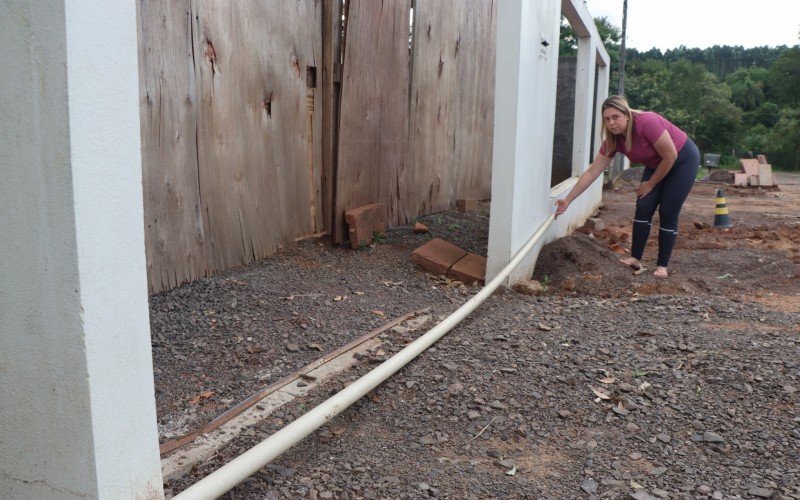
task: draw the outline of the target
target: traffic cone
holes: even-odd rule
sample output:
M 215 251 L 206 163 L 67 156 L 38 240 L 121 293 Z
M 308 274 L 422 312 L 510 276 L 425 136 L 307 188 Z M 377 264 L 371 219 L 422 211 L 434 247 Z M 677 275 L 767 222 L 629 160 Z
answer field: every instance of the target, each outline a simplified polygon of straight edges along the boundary
M 716 194 L 716 204 L 714 220 L 714 228 L 728 228 L 732 227 L 723 189 L 717 189 Z

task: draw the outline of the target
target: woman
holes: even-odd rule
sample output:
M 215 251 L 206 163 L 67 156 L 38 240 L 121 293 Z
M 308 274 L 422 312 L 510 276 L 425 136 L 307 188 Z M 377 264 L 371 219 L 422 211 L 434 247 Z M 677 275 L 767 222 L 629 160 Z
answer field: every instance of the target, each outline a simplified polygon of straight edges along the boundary
M 659 208 L 660 223 L 658 260 L 654 275 L 663 278 L 668 276 L 667 268 L 677 234 L 679 213 L 695 181 L 700 162 L 700 155 L 697 147 L 684 132 L 657 113 L 631 109 L 626 99 L 620 96 L 609 96 L 601 106 L 603 120 L 601 132 L 603 143 L 599 152 L 590 166 L 581 176 L 566 197 L 557 201 L 556 217 L 565 212 L 572 201 L 585 191 L 608 166 L 616 152 L 626 155 L 630 161 L 644 164 L 645 168 L 637 192 L 636 210 L 633 222 L 631 257 L 619 261 L 634 269 L 641 269 L 640 263 L 649 234 L 655 209 Z

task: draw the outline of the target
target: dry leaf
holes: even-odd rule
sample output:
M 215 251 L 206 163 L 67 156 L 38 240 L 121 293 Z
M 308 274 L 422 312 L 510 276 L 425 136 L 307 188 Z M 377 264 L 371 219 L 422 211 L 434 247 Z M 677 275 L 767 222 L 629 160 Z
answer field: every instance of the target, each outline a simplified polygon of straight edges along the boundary
M 214 391 L 205 391 L 198 394 L 189 400 L 190 405 L 195 405 L 199 403 L 202 399 L 205 399 L 209 398 L 214 395 Z
M 293 295 L 289 295 L 291 296 L 282 297 L 280 298 L 287 301 L 291 301 L 295 299 L 295 296 Z
M 510 476 L 514 476 L 517 472 L 517 468 L 515 467 L 513 467 L 513 468 L 507 471 L 506 474 L 506 475 Z
M 338 436 L 342 434 L 346 431 L 346 428 L 344 427 L 336 427 L 338 428 L 334 428 L 330 431 L 333 435 Z
M 389 281 L 382 281 L 383 284 L 387 286 L 395 286 L 400 285 L 404 282 L 402 281 L 395 282 Z
M 353 293 L 355 293 L 355 294 L 360 296 L 365 295 L 365 292 L 361 291 L 357 291 Z
M 371 312 L 379 316 L 385 316 L 385 313 L 383 311 L 379 310 L 374 310 Z
M 588 386 L 599 399 L 606 400 L 610 399 L 610 396 L 603 390 L 595 389 L 594 387 Z
M 606 384 L 612 384 L 617 380 L 613 377 L 606 377 L 602 379 L 600 379 L 600 381 L 601 383 Z
M 345 296 L 336 296 L 333 300 L 336 302 L 338 302 L 343 300 L 347 297 Z

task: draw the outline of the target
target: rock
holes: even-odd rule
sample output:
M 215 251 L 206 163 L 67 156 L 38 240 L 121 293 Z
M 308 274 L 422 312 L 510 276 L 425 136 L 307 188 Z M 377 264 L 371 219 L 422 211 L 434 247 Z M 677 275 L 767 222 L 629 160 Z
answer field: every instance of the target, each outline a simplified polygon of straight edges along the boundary
M 286 349 L 290 352 L 296 352 L 300 350 L 300 349 L 299 345 L 295 344 L 288 344 L 286 347 Z
M 436 444 L 438 441 L 434 436 L 430 435 L 425 435 L 419 439 L 419 443 L 425 445 L 429 445 Z
M 612 408 L 612 411 L 617 414 L 623 416 L 627 416 L 630 412 L 622 406 L 621 405 L 617 405 Z
M 515 467 L 515 463 L 513 460 L 507 459 L 506 460 L 502 460 L 498 462 L 498 464 L 507 469 L 509 469 Z
M 598 489 L 598 482 L 593 479 L 586 479 L 581 485 L 581 489 L 588 494 L 594 494 Z
M 633 452 L 628 455 L 631 460 L 639 460 L 642 458 L 642 454 L 638 452 Z
M 667 468 L 662 466 L 663 467 L 657 467 L 650 470 L 650 474 L 654 476 L 659 476 L 664 474 L 667 470 Z
M 532 280 L 526 280 L 515 283 L 513 286 L 513 290 L 517 292 L 522 294 L 527 295 L 537 296 L 541 294 L 545 291 L 545 287 L 538 281 Z
M 770 498 L 773 496 L 774 492 L 771 490 L 759 487 L 753 487 L 748 490 L 748 494 L 756 497 L 763 498 Z
M 500 400 L 494 400 L 488 404 L 488 406 L 494 409 L 503 410 L 508 409 L 508 405 L 499 401 Z
M 463 389 L 463 385 L 459 383 L 454 383 L 448 386 L 448 393 L 452 395 L 456 395 L 460 393 Z
M 602 219 L 593 217 L 587 219 L 584 225 L 585 227 L 599 231 L 605 230 L 605 225 Z
M 413 232 L 417 234 L 424 234 L 429 232 L 429 227 L 417 221 L 414 225 Z
M 724 438 L 714 432 L 706 431 L 703 435 L 703 441 L 711 443 L 722 443 L 724 442 Z
M 664 433 L 660 433 L 656 435 L 656 439 L 664 443 L 668 443 L 671 441 L 671 437 L 668 434 Z
M 658 500 L 658 497 L 653 496 L 648 493 L 643 489 L 639 489 L 632 493 L 628 493 L 628 498 L 632 500 Z

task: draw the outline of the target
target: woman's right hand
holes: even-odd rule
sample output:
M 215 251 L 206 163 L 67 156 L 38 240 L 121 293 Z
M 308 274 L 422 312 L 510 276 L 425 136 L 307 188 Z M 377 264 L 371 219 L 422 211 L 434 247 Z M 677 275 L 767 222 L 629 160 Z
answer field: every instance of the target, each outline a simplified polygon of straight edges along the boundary
M 567 211 L 568 206 L 569 208 L 570 203 L 568 200 L 561 198 L 563 199 L 558 199 L 556 202 L 556 207 L 555 216 L 556 218 L 560 215 Z

